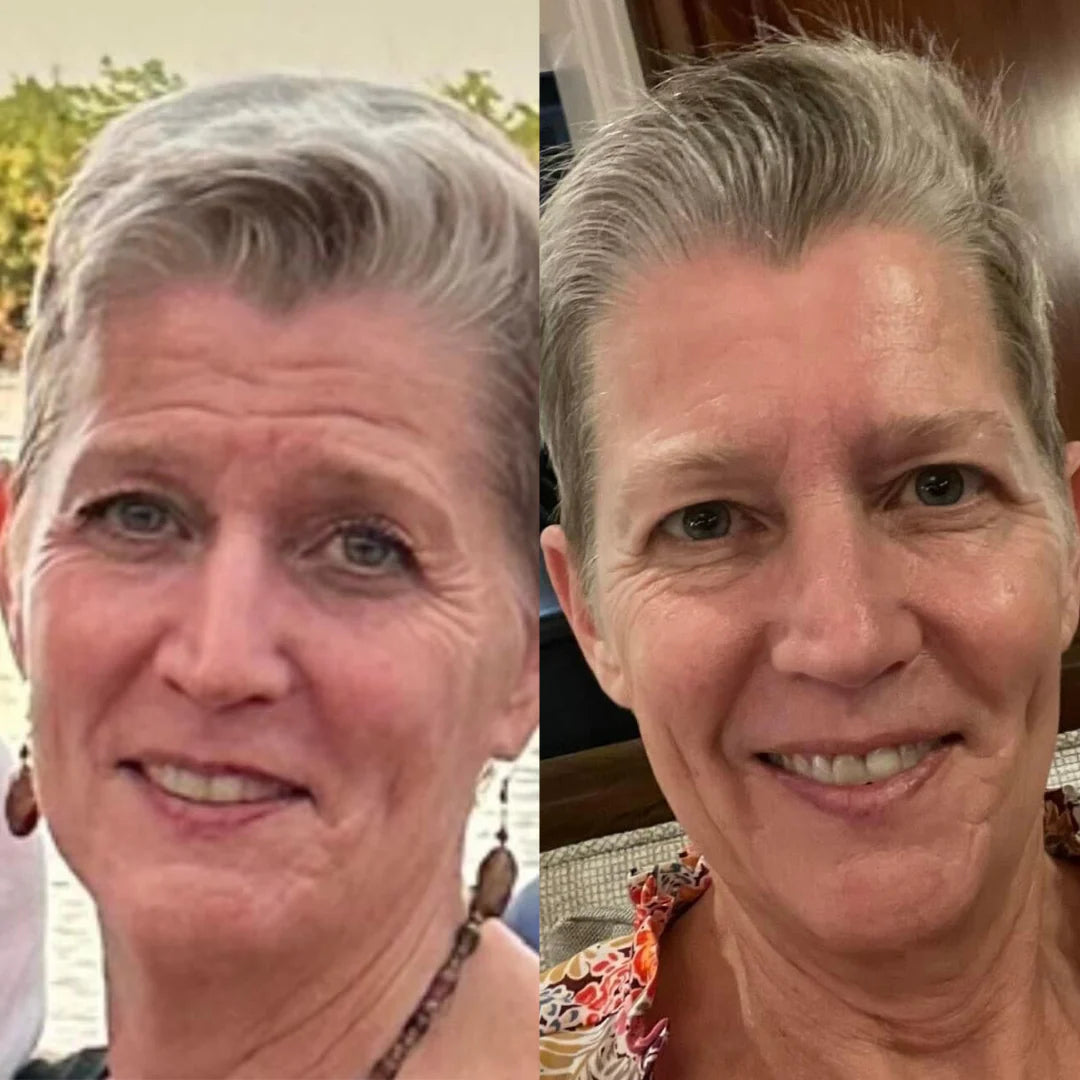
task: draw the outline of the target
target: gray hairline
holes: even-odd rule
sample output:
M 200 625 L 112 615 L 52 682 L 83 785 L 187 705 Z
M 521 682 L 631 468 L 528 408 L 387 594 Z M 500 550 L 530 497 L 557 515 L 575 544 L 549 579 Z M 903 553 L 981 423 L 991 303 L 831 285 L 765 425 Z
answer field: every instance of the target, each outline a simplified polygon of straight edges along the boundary
M 33 328 L 27 346 L 28 427 L 22 441 L 15 490 L 20 491 L 48 447 L 63 414 L 80 345 L 124 275 L 105 267 L 140 230 L 151 233 L 144 257 L 162 257 L 159 266 L 140 266 L 161 284 L 183 277 L 222 279 L 270 308 L 287 308 L 326 293 L 378 287 L 399 290 L 423 301 L 425 289 L 449 321 L 480 331 L 486 354 L 476 418 L 485 427 L 486 473 L 515 505 L 514 548 L 535 562 L 535 417 L 537 325 L 528 310 L 536 279 L 536 173 L 500 134 L 455 105 L 415 93 L 340 79 L 263 78 L 201 88 L 145 105 L 111 125 L 96 142 L 54 218 L 35 291 Z M 219 240 L 200 230 L 182 205 L 161 200 L 161 184 L 181 183 L 189 162 L 172 163 L 185 139 L 199 141 L 225 183 L 237 184 L 235 171 L 246 172 L 247 198 L 257 203 L 260 183 L 285 189 L 299 202 L 328 197 L 319 180 L 360 185 L 372 201 L 362 211 L 376 216 L 382 230 L 373 247 L 361 240 L 340 261 L 338 279 L 305 281 L 283 305 L 243 280 L 245 273 L 257 278 L 260 267 L 244 263 L 251 250 L 213 251 Z M 214 98 L 233 99 L 257 92 L 293 96 L 291 103 L 270 102 L 286 119 L 270 134 L 286 134 L 305 110 L 318 118 L 319 106 L 346 135 L 313 162 L 312 144 L 284 152 L 276 145 L 261 155 L 222 144 L 233 119 Z M 403 188 L 418 159 L 429 171 L 408 190 L 458 192 L 450 239 L 457 249 L 433 258 L 416 232 L 430 219 L 432 227 L 446 227 L 447 205 L 407 208 L 393 181 Z M 208 137 L 184 130 L 184 108 L 190 113 L 208 112 L 217 125 Z M 239 115 L 252 129 L 268 120 L 264 101 L 241 100 Z M 358 135 L 363 123 L 354 110 L 399 110 L 398 121 L 367 115 L 373 134 Z M 402 236 L 403 223 L 413 226 L 413 242 L 386 250 L 388 236 Z M 115 172 L 137 173 L 139 163 L 150 178 L 118 179 Z M 369 264 L 350 279 L 350 257 Z M 292 223 L 267 227 L 285 238 Z M 533 432 L 530 446 L 521 445 L 526 429 Z M 362 228 L 341 212 L 335 219 Z M 263 212 L 262 225 L 274 206 L 257 207 Z M 157 137 L 172 124 L 171 139 Z

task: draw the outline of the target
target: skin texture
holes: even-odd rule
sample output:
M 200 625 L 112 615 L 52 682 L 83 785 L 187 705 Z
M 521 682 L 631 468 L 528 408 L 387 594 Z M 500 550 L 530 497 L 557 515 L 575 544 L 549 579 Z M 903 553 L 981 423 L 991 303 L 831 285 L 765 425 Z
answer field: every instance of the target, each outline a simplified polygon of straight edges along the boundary
M 460 869 L 462 836 L 484 762 L 518 755 L 536 721 L 535 615 L 513 575 L 495 503 L 474 475 L 483 435 L 471 415 L 478 350 L 428 324 L 399 295 L 326 298 L 283 316 L 266 313 L 214 284 L 180 285 L 108 308 L 95 346 L 84 351 L 56 447 L 20 505 L 7 509 L 5 611 L 16 654 L 31 687 L 35 761 L 43 806 L 58 844 L 101 908 L 108 972 L 112 1076 L 357 1076 L 389 1045 L 445 956 L 464 909 Z M 525 1038 L 535 1014 L 536 959 L 491 925 L 446 1017 L 401 1075 L 502 1075 L 494 1063 L 536 1059 Z M 157 758 L 253 768 L 303 789 L 274 812 L 242 825 L 166 814 L 146 781 L 121 763 Z M 477 1029 L 489 1011 L 477 980 L 485 972 L 506 981 L 509 1012 L 482 1037 Z M 129 491 L 140 499 L 87 517 L 86 508 Z
M 562 530 L 550 528 L 542 538 L 549 571 L 586 656 L 608 694 L 635 711 L 655 774 L 677 817 L 714 868 L 718 887 L 665 939 L 656 1016 L 672 1016 L 673 1043 L 661 1076 L 713 1075 L 688 1047 L 734 1055 L 739 1075 L 900 1076 L 910 1056 L 920 1077 L 938 1061 L 952 1077 L 953 1050 L 970 1048 L 990 1075 L 1019 1075 L 1025 1048 L 1057 1021 L 1072 1030 L 1074 956 L 1056 935 L 1067 888 L 1041 852 L 1041 798 L 1057 726 L 1060 655 L 1077 627 L 1077 564 L 1064 507 L 1042 465 L 1003 365 L 982 287 L 963 267 L 920 235 L 866 228 L 822 238 L 795 267 L 779 269 L 732 250 L 715 250 L 631 280 L 596 338 L 596 585 L 588 604 Z M 947 733 L 958 737 L 921 788 L 862 818 L 827 813 L 793 793 L 756 755 L 810 748 L 832 755 L 853 742 L 886 746 Z M 965 466 L 965 495 L 952 507 L 922 505 L 913 482 L 920 466 Z M 727 502 L 732 526 L 724 537 L 692 541 L 669 514 L 709 499 Z M 991 1018 L 1014 1039 L 993 1043 L 1012 1063 L 994 1056 L 983 1039 Z M 1064 984 L 1068 1007 L 1044 1008 L 1043 989 Z

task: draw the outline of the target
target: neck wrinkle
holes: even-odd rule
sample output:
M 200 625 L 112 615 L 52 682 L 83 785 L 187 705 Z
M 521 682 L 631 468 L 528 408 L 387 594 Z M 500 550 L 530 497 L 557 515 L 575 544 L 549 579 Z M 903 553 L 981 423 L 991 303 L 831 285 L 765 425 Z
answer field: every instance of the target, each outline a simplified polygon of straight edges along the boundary
M 342 936 L 320 948 L 270 956 L 264 955 L 162 969 L 151 954 L 102 925 L 108 990 L 109 1068 L 113 1080 L 166 1080 L 180 1076 L 210 1080 L 301 1077 L 312 1080 L 364 1074 L 389 1049 L 449 953 L 455 933 L 466 915 L 459 852 L 454 846 L 455 866 L 439 866 L 427 893 L 407 897 L 405 920 L 386 929 L 373 949 L 370 923 L 362 936 Z M 364 906 L 357 904 L 357 925 L 364 924 Z
M 710 908 L 710 936 L 735 978 L 743 1027 L 758 1058 L 782 1075 L 791 1075 L 790 1048 L 797 1048 L 804 1069 L 807 1055 L 822 1066 L 821 1076 L 869 1077 L 905 1075 L 904 1066 L 969 1064 L 963 1075 L 1014 1075 L 999 1069 L 1004 1054 L 1017 1069 L 1038 1041 L 1054 991 L 1046 972 L 1046 918 L 1061 902 L 1060 892 L 1048 886 L 1053 867 L 1042 849 L 1041 831 L 1026 848 L 1021 867 L 1003 900 L 989 897 L 985 915 L 969 919 L 969 928 L 895 957 L 841 958 L 774 940 L 717 880 Z

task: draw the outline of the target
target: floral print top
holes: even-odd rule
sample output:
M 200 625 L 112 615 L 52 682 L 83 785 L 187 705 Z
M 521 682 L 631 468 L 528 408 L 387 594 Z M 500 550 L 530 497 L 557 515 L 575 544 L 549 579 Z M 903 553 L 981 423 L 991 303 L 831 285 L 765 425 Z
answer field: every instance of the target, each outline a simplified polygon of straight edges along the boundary
M 652 1004 L 658 969 L 658 942 L 668 924 L 708 891 L 711 872 L 701 857 L 685 851 L 676 862 L 632 875 L 628 890 L 635 912 L 633 933 L 592 946 L 542 975 L 540 994 L 540 1076 L 562 1080 L 649 1080 L 669 1036 L 667 1019 L 652 1021 L 646 1016 Z M 1044 802 L 1044 837 L 1046 849 L 1052 856 L 1080 860 L 1080 792 L 1070 786 L 1046 792 Z

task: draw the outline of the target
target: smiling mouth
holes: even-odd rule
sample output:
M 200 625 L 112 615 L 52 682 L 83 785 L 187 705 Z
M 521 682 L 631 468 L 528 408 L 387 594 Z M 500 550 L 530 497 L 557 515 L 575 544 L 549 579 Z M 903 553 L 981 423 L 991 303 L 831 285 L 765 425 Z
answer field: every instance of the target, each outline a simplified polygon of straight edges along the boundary
M 121 766 L 135 772 L 153 787 L 170 796 L 194 804 L 224 806 L 264 804 L 305 797 L 308 793 L 303 789 L 277 779 L 229 769 L 199 769 L 172 763 L 123 762 Z
M 913 769 L 934 751 L 961 740 L 961 735 L 952 734 L 935 739 L 875 748 L 864 755 L 842 754 L 837 755 L 764 753 L 756 755 L 758 759 L 775 768 L 828 786 L 839 787 L 856 787 L 882 782 Z

